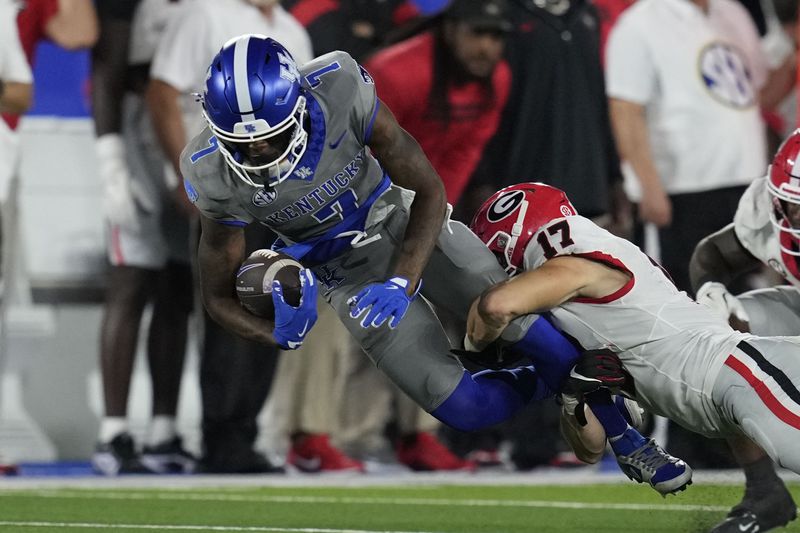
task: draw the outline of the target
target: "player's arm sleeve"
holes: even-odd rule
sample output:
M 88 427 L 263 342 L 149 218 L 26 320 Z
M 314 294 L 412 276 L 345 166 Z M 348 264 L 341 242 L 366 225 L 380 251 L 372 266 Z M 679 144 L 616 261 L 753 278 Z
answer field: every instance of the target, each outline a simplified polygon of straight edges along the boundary
M 207 218 L 224 225 L 234 227 L 244 227 L 253 221 L 253 216 L 240 209 L 233 210 L 225 208 L 226 202 L 215 198 L 211 198 L 202 185 L 202 178 L 192 166 L 196 163 L 191 160 L 197 154 L 188 154 L 184 153 L 181 157 L 181 173 L 184 178 L 183 185 L 187 196 L 194 206 Z
M 341 61 L 347 81 L 352 85 L 353 102 L 350 119 L 357 136 L 364 145 L 369 144 L 373 127 L 380 105 L 374 80 L 367 70 L 347 54 L 343 53 Z
M 638 28 L 632 25 L 630 20 L 623 17 L 613 29 L 610 35 L 607 48 L 606 93 L 608 97 L 624 100 L 643 105 L 649 101 L 655 90 L 657 77 L 654 66 L 654 61 L 646 42 Z

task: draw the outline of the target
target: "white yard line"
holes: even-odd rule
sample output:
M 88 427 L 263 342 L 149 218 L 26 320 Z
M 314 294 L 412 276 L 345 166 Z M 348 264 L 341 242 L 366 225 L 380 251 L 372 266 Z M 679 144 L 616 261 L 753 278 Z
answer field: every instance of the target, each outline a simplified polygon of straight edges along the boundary
M 118 529 L 168 531 L 210 531 L 233 532 L 299 533 L 434 533 L 423 531 L 403 531 L 342 529 L 320 528 L 295 528 L 261 527 L 257 526 L 249 527 L 200 525 L 193 526 L 189 525 L 139 524 L 84 523 L 33 521 L 0 521 L 0 527 L 49 528 L 64 528 L 77 529 L 75 528 L 110 530 Z
M 31 495 L 42 498 L 59 499 L 167 501 L 191 501 L 257 503 L 359 505 L 460 507 L 543 508 L 609 510 L 691 512 L 720 512 L 729 510 L 729 506 L 709 505 L 613 503 L 592 503 L 565 501 L 474 499 L 414 498 L 314 496 L 246 495 L 215 493 L 196 493 L 184 494 L 177 492 L 100 492 L 80 491 L 76 492 L 39 490 L 22 492 L 0 491 L 0 498 L 18 495 Z

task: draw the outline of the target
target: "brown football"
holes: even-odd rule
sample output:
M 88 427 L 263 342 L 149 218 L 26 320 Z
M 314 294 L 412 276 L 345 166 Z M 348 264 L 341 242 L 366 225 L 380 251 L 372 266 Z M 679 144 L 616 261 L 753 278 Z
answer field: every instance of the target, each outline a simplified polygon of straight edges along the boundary
M 284 298 L 287 303 L 293 306 L 299 306 L 301 294 L 301 286 L 299 274 L 302 265 L 293 258 L 285 254 L 267 249 L 261 249 L 254 252 L 243 262 L 236 275 L 236 292 L 240 302 L 244 308 L 252 314 L 272 320 L 274 319 L 274 309 L 272 297 L 272 283 L 275 279 L 281 283 Z

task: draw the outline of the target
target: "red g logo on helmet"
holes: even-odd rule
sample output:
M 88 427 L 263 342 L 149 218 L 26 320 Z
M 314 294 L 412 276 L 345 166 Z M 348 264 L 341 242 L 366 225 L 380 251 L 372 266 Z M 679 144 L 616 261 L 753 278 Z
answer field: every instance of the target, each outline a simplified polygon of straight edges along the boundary
M 491 222 L 499 222 L 510 215 L 519 208 L 525 198 L 525 194 L 522 190 L 517 190 L 500 196 L 493 202 L 489 208 L 486 217 Z

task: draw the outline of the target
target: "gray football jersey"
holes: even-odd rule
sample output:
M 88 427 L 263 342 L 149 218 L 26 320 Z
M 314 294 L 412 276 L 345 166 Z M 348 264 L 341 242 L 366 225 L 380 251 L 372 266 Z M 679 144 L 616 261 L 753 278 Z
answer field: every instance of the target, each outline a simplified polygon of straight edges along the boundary
M 316 58 L 299 69 L 307 100 L 310 128 L 307 149 L 290 177 L 274 187 L 253 187 L 240 180 L 227 165 L 218 149 L 217 140 L 208 128 L 193 138 L 181 154 L 181 168 L 188 196 L 204 215 L 225 224 L 241 226 L 257 221 L 271 228 L 287 243 L 301 242 L 323 235 L 364 204 L 383 181 L 384 172 L 366 146 L 379 107 L 374 84 L 368 73 L 345 52 L 336 51 Z

